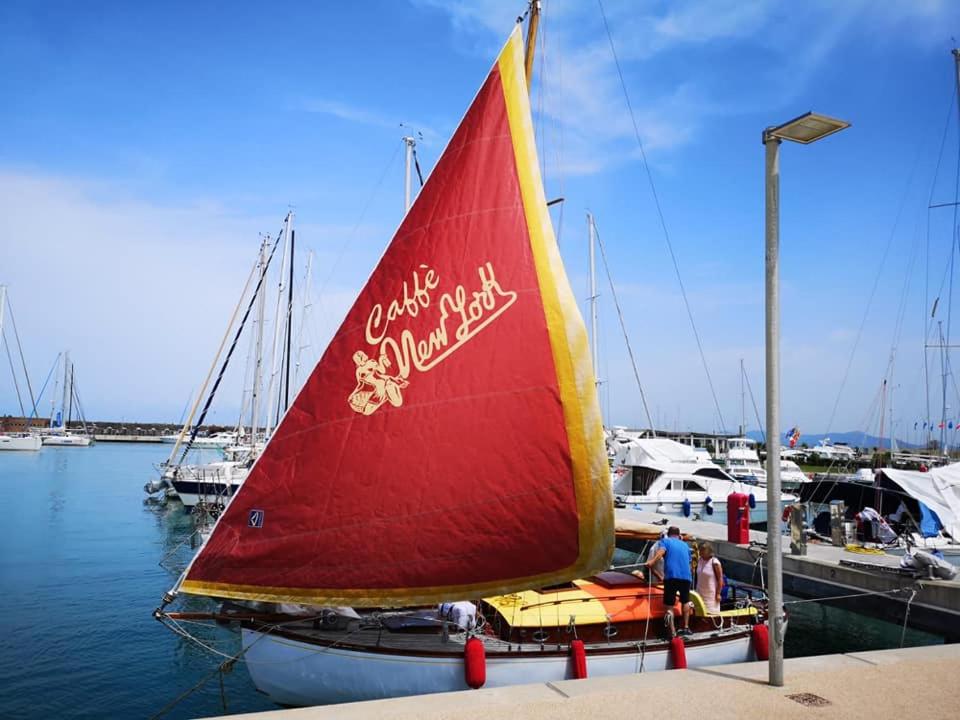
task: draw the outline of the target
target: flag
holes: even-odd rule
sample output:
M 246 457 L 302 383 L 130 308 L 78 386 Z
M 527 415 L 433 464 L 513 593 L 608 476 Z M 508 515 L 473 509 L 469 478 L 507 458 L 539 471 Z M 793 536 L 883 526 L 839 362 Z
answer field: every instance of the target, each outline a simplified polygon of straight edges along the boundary
M 800 432 L 798 427 L 794 427 L 789 434 L 788 439 L 790 448 L 795 448 L 799 440 L 800 436 Z

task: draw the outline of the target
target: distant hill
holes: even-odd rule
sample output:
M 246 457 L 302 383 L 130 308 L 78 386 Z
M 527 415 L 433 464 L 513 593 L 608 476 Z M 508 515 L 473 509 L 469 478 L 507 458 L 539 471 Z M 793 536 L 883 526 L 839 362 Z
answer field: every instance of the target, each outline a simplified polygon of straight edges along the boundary
M 876 436 L 855 431 L 824 434 L 801 434 L 800 444 L 806 443 L 809 447 L 813 447 L 820 443 L 824 438 L 829 438 L 834 443 L 848 445 L 852 447 L 869 448 L 878 447 L 880 439 Z M 900 449 L 918 449 L 920 445 L 909 443 L 898 438 L 896 443 Z M 758 431 L 748 431 L 747 436 L 759 442 L 763 439 Z M 884 438 L 883 443 L 885 448 L 889 448 L 889 438 Z M 781 436 L 782 441 L 785 436 Z

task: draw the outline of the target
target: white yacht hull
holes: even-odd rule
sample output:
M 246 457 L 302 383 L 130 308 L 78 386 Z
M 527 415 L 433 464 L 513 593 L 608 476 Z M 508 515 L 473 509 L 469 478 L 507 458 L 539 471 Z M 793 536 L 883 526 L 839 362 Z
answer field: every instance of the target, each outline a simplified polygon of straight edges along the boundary
M 47 435 L 42 437 L 42 444 L 46 446 L 71 447 L 87 447 L 91 445 L 91 438 L 87 436 L 71 435 Z
M 463 654 L 452 653 L 441 657 L 391 651 L 375 652 L 312 644 L 243 628 L 242 635 L 246 665 L 257 688 L 278 704 L 303 706 L 370 700 L 422 694 L 466 690 Z M 552 682 L 574 678 L 573 664 L 568 654 L 532 652 L 528 655 L 486 656 L 486 689 L 520 684 Z M 587 647 L 587 672 L 589 677 L 632 674 L 644 672 L 672 669 L 669 646 L 664 644 L 641 654 L 634 645 L 617 652 Z M 686 659 L 689 667 L 700 667 L 756 660 L 749 631 L 708 645 L 686 646 Z
M 639 500 L 628 497 L 622 499 L 625 507 L 634 510 L 643 510 L 663 515 L 671 515 L 677 517 L 696 517 L 700 520 L 719 523 L 725 525 L 727 521 L 727 505 L 726 500 L 720 501 L 713 500 L 713 514 L 708 512 L 704 502 L 690 502 L 690 515 L 685 515 L 683 511 L 683 501 L 675 502 L 651 500 Z M 765 499 L 761 500 L 763 490 L 761 489 L 755 507 L 750 508 L 750 525 L 764 524 L 767 520 L 767 503 Z M 796 498 L 786 499 L 781 500 L 781 510 L 792 502 L 796 502 Z
M 162 476 L 169 481 L 184 506 L 189 511 L 202 501 L 211 504 L 225 506 L 228 501 L 239 489 L 249 472 L 248 468 L 234 462 L 221 462 L 200 466 L 183 466 L 175 473 L 169 471 Z
M 40 436 L 36 435 L 15 436 L 7 435 L 0 435 L 0 451 L 35 451 L 40 450 L 42 443 Z

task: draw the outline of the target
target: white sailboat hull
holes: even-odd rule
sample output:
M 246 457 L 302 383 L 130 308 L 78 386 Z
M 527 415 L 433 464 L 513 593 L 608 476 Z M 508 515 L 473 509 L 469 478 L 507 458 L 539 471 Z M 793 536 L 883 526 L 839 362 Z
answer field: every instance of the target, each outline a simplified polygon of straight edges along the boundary
M 22 436 L 6 435 L 0 435 L 0 451 L 35 451 L 40 450 L 42 443 L 41 438 L 36 435 L 26 435 Z
M 86 447 L 91 445 L 91 438 L 87 436 L 73 435 L 45 435 L 42 439 L 42 444 L 46 446 L 73 447 Z
M 227 502 L 239 489 L 249 472 L 249 468 L 239 463 L 227 461 L 198 466 L 181 466 L 176 473 L 170 473 L 169 480 L 177 495 L 185 507 L 190 510 L 202 501 L 225 506 Z M 168 478 L 165 472 L 164 477 Z
M 386 652 L 372 652 L 334 647 L 323 647 L 244 628 L 242 634 L 246 665 L 257 688 L 278 704 L 302 706 L 358 701 L 469 689 L 465 681 L 463 656 L 452 653 L 444 657 Z M 520 684 L 552 682 L 574 678 L 573 662 L 567 654 L 542 655 L 534 651 L 527 657 L 486 657 L 486 689 Z M 634 645 L 619 651 L 593 652 L 587 647 L 587 670 L 589 678 L 631 674 L 645 672 L 672 669 L 669 646 L 665 644 L 641 654 Z M 751 661 L 757 659 L 752 649 L 751 636 L 749 632 L 706 645 L 686 647 L 688 667 L 700 667 Z

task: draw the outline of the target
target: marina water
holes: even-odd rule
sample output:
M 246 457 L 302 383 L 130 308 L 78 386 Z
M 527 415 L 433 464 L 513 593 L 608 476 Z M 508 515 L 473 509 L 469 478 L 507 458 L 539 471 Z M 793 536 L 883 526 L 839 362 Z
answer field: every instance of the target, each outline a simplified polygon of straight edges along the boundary
M 224 714 L 244 712 L 273 709 L 277 706 L 256 692 L 241 662 L 221 677 L 215 670 L 223 658 L 239 651 L 239 637 L 227 628 L 197 628 L 209 650 L 174 634 L 152 619 L 151 614 L 190 556 L 191 521 L 176 501 L 164 506 L 145 504 L 142 485 L 155 474 L 152 466 L 166 458 L 170 445 L 102 443 L 90 448 L 44 448 L 39 452 L 0 453 L 0 506 L 3 518 L 0 544 L 0 717 L 149 718 L 210 675 L 209 680 L 170 709 L 163 717 L 180 718 Z M 899 647 L 902 627 L 814 603 L 791 604 L 786 652 L 787 657 Z M 903 640 L 907 646 L 943 642 L 936 636 L 908 629 Z M 191 599 L 189 609 L 211 609 L 204 599 Z

